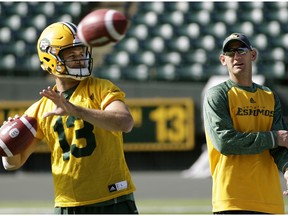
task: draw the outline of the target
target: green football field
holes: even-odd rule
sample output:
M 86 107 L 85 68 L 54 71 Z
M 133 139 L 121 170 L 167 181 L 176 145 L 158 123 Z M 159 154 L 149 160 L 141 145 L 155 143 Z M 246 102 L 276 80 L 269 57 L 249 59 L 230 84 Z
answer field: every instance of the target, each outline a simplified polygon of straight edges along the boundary
M 211 214 L 211 187 L 212 182 L 211 178 L 197 179 L 181 177 L 181 172 L 142 172 L 132 172 L 132 176 L 137 189 L 134 194 L 137 206 L 140 214 Z M 47 173 L 20 173 L 13 175 L 0 175 L 0 214 L 53 214 L 53 187 L 51 174 Z M 288 198 L 285 197 L 286 213 L 288 213 Z
M 172 199 L 166 200 L 154 200 L 138 200 L 137 203 L 138 210 L 140 214 L 207 214 L 211 213 L 211 209 L 210 200 L 170 200 Z M 53 214 L 53 202 L 35 201 L 24 201 L 20 202 L 0 202 L 0 214 Z
M 186 214 L 211 213 L 211 208 L 210 202 L 211 179 L 190 179 L 182 178 L 180 172 L 142 172 L 133 172 L 132 175 L 136 189 L 137 189 L 134 194 L 139 213 L 144 214 Z M 41 173 L 37 174 L 33 173 L 21 173 L 14 175 L 0 175 L 0 183 L 2 189 L 0 195 L 0 213 L 15 214 L 32 214 L 37 213 L 49 214 L 53 213 L 53 187 L 51 174 L 47 173 Z
M 194 200 L 196 199 L 190 200 L 185 199 L 183 200 L 176 199 L 174 200 L 170 199 L 162 200 L 156 200 L 150 199 L 152 200 L 138 200 L 137 204 L 138 208 L 140 214 L 211 214 L 211 209 L 210 200 Z M 0 214 L 53 214 L 53 204 L 52 202 L 26 201 L 21 202 L 0 202 Z M 288 210 L 288 203 L 285 199 L 286 205 L 286 210 Z M 288 213 L 288 211 L 285 212 Z

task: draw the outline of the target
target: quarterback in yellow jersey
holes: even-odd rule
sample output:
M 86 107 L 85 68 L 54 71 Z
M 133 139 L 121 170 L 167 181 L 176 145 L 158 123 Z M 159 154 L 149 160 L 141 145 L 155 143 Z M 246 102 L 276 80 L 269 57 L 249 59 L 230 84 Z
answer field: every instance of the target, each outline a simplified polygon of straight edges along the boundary
M 203 106 L 204 122 L 206 138 L 210 163 L 210 168 L 213 181 L 212 198 L 213 214 L 260 214 L 264 213 L 279 214 L 285 214 L 283 195 L 287 195 L 288 190 L 284 188 L 283 194 L 280 182 L 279 171 L 283 173 L 288 187 L 288 135 L 287 126 L 283 119 L 280 101 L 276 94 L 267 87 L 262 85 L 257 84 L 252 81 L 252 62 L 256 60 L 257 53 L 246 36 L 240 33 L 233 33 L 223 41 L 223 52 L 220 56 L 221 64 L 227 67 L 229 75 L 229 79 L 222 83 L 209 89 L 205 96 Z
M 85 46 L 76 36 L 77 27 L 73 24 L 68 22 L 57 22 L 46 27 L 40 36 L 37 44 L 38 54 L 42 69 L 51 74 L 55 79 L 55 86 L 47 88 L 40 92 L 42 98 L 33 104 L 26 110 L 25 114 L 36 118 L 38 122 L 37 134 L 34 142 L 24 153 L 11 157 L 3 157 L 2 162 L 6 170 L 14 170 L 22 166 L 35 149 L 41 140 L 45 139 L 51 152 L 51 165 L 54 183 L 55 205 L 55 213 L 62 214 L 112 214 L 116 213 L 127 214 L 138 214 L 133 195 L 135 189 L 124 157 L 122 132 L 131 132 L 134 122 L 128 108 L 125 104 L 125 94 L 116 86 L 108 80 L 91 77 L 92 61 L 91 54 L 92 50 Z

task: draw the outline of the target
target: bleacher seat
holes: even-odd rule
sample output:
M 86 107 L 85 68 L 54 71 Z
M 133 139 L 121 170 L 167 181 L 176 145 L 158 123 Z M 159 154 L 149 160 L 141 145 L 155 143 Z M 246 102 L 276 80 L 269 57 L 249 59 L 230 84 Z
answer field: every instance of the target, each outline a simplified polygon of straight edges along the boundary
M 34 2 L 34 1 L 29 3 L 29 13 L 34 15 L 42 14 L 46 16 L 47 17 L 54 17 L 55 15 L 55 11 L 56 11 L 55 7 L 55 3 L 51 2 Z
M 212 24 L 207 25 L 206 28 L 203 29 L 202 32 L 204 35 L 210 35 L 214 37 L 215 38 L 219 38 L 221 39 L 226 37 L 227 35 L 227 29 L 225 23 L 221 21 L 222 22 L 216 22 Z
M 30 17 L 32 16 L 22 18 L 22 27 L 29 28 L 27 27 L 32 27 L 36 28 L 39 33 L 48 25 L 46 16 L 43 14 L 37 14 L 37 15 Z
M 214 10 L 214 2 L 208 1 L 204 1 L 200 2 L 189 2 L 190 6 L 189 4 L 189 7 L 192 12 L 197 11 L 204 10 L 210 12 Z
M 195 64 L 180 66 L 178 66 L 176 70 L 177 76 L 178 79 L 181 80 L 191 81 L 194 80 L 203 80 L 207 79 L 204 69 L 202 64 L 196 63 Z
M 190 41 L 189 37 L 185 36 L 178 36 L 180 37 L 175 37 L 169 40 L 167 40 L 166 45 L 167 49 L 171 51 L 176 51 L 180 53 L 186 53 L 190 51 L 191 51 Z
M 285 53 L 286 55 L 284 48 L 280 47 L 275 47 L 277 48 L 273 48 L 261 51 L 258 55 L 258 61 L 262 61 L 258 63 L 265 63 L 269 62 L 269 63 L 273 64 L 273 62 L 280 61 L 284 61 L 285 59 Z
M 105 61 L 105 64 L 110 65 L 117 65 L 122 67 L 127 66 L 130 62 L 129 52 L 128 54 L 126 51 L 120 50 L 122 51 L 114 52 L 111 54 L 107 56 L 106 57 L 104 61 Z
M 276 61 L 284 61 L 286 57 L 284 48 L 281 47 L 277 47 L 273 49 L 272 52 L 273 57 L 272 59 Z
M 57 17 L 53 18 L 52 18 L 50 22 L 48 23 L 57 22 L 64 22 L 62 21 L 69 22 L 73 22 L 73 17 L 69 14 L 64 14 Z
M 125 51 L 129 53 L 136 53 L 138 51 L 139 47 L 139 40 L 137 38 L 133 37 L 124 37 L 121 42 L 122 43 L 117 43 L 115 46 L 115 50 L 121 50 Z M 144 42 L 147 40 L 142 41 Z
M 148 36 L 148 27 L 144 24 L 137 24 L 133 25 L 129 28 L 127 32 L 126 37 L 133 37 L 138 39 L 139 40 L 145 40 Z M 122 43 L 122 42 L 123 41 L 119 42 Z
M 266 2 L 265 2 L 264 6 L 263 4 L 264 9 L 276 11 L 283 8 L 287 8 L 288 4 L 288 2 L 286 1 L 268 1 Z
M 149 67 L 147 65 L 143 64 L 138 64 L 140 65 L 133 65 L 123 68 L 122 71 L 123 78 L 126 80 L 141 81 L 145 81 L 149 80 Z
M 150 29 L 150 36 L 155 36 L 153 37 L 157 36 L 162 37 L 164 39 L 171 39 L 173 37 L 174 33 L 173 26 L 170 24 L 166 23 L 164 24 L 159 24 L 156 28 Z
M 176 80 L 176 70 L 174 65 L 169 63 L 160 66 L 155 69 L 155 80 L 174 81 Z
M 150 11 L 148 12 L 140 12 L 138 16 L 134 17 L 133 22 L 135 24 L 143 24 L 148 26 L 149 27 L 154 26 L 158 24 L 158 16 L 154 11 Z
M 35 27 L 30 27 L 32 26 L 25 28 L 23 28 L 19 29 L 19 30 L 18 34 L 14 34 L 16 35 L 15 38 L 16 42 L 18 40 L 22 40 L 26 42 L 27 43 L 32 43 L 36 46 L 35 42 L 36 42 L 39 36 L 37 33 L 37 31 Z M 22 33 L 19 33 L 20 32 Z
M 3 13 L 7 16 L 15 15 L 16 14 L 22 17 L 23 17 L 27 16 L 29 11 L 28 8 L 28 3 L 26 2 L 14 2 L 6 1 L 1 3 Z
M 284 33 L 278 36 L 275 36 L 271 37 L 270 42 L 269 40 L 270 47 L 282 47 L 286 50 L 288 50 L 288 33 Z
M 157 14 L 162 14 L 164 11 L 164 2 L 156 1 L 154 2 L 149 2 L 148 4 L 146 3 L 140 3 L 139 6 L 139 11 L 147 12 L 151 12 L 151 11 Z
M 273 36 L 271 37 L 279 35 L 281 32 L 281 26 L 279 22 L 274 20 L 274 21 L 263 22 L 263 24 L 261 25 L 255 25 L 255 31 L 259 34 L 264 34 L 268 36 Z
M 103 78 L 115 81 L 121 79 L 121 68 L 117 65 L 111 65 L 107 66 L 104 66 L 93 71 L 93 75 L 97 77 Z
M 251 21 L 246 21 L 244 22 L 238 22 L 234 24 L 230 25 L 226 25 L 227 33 L 227 35 L 234 32 L 240 32 L 244 34 L 249 38 L 255 36 L 255 32 L 254 25 Z
M 164 13 L 160 15 L 157 16 L 159 17 L 158 19 L 160 23 L 165 23 L 170 24 L 174 26 L 182 26 L 180 25 L 184 24 L 185 18 L 184 14 L 180 11 L 173 11 L 169 13 Z
M 130 55 L 131 62 L 132 64 L 141 65 L 153 66 L 156 62 L 156 60 L 155 53 L 151 51 L 145 50 L 146 51 L 141 51 L 137 53 L 133 54 Z
M 81 14 L 81 9 L 83 2 L 82 3 L 80 2 L 69 2 L 69 4 L 68 4 L 65 2 L 60 5 L 57 5 L 57 7 L 55 7 L 57 15 L 58 14 L 68 14 L 73 17 L 79 17 Z
M 181 64 L 182 60 L 180 53 L 175 51 L 169 51 L 171 52 L 167 52 L 160 55 L 157 55 L 157 64 L 159 65 L 172 64 L 176 66 Z
M 202 11 L 197 11 L 189 13 L 188 12 L 185 16 L 185 19 L 187 23 L 197 23 L 201 25 L 205 25 L 211 22 L 211 15 L 209 11 L 205 10 L 200 10 Z
M 16 41 L 17 42 L 11 44 L 7 44 L 6 49 L 7 53 L 13 54 L 17 57 L 22 57 L 27 55 L 28 54 L 34 54 L 30 52 L 27 52 L 28 48 L 27 50 L 27 45 L 24 40 L 20 40 Z
M 1 73 L 5 72 L 6 71 L 13 71 L 14 67 L 15 69 L 16 63 L 16 57 L 12 54 L 8 54 L 6 55 L 2 55 L 0 59 L 0 67 Z M 13 73 L 12 75 L 14 75 Z
M 190 7 L 189 2 L 179 1 L 181 2 L 165 2 L 164 7 L 165 7 L 165 11 L 169 12 L 172 11 L 179 11 L 183 13 L 189 13 L 190 9 Z
M 189 53 L 183 53 L 182 56 L 182 61 L 183 61 L 185 65 L 189 65 L 195 63 L 205 64 L 208 59 L 207 53 L 205 49 L 200 48 L 198 49 L 194 49 Z
M 198 23 L 189 23 L 185 24 L 180 27 L 173 29 L 176 31 L 174 32 L 176 36 L 186 36 L 192 39 L 194 38 L 198 38 L 200 36 L 201 32 L 201 31 L 200 27 Z
M 205 67 L 207 65 L 218 65 L 219 67 L 219 65 L 223 66 L 220 63 L 219 57 L 222 52 L 223 51 L 217 50 L 212 50 L 214 51 L 207 52 L 207 59 L 205 63 L 204 62 Z
M 11 41 L 12 37 L 12 33 L 10 28 L 8 27 L 4 27 L 0 28 L 0 42 L 2 43 L 6 43 Z
M 35 53 L 31 55 L 20 56 L 22 57 L 17 57 L 16 60 L 17 67 L 14 68 L 14 70 L 15 76 L 38 77 L 42 77 L 48 74 L 41 69 L 39 59 L 37 53 Z M 22 69 L 26 68 L 25 69 L 25 70 Z
M 10 16 L 5 16 L 1 17 L 0 22 L 1 29 L 3 27 L 7 27 L 11 29 L 11 30 L 18 31 L 21 26 L 21 18 L 18 14 L 14 14 Z
M 288 10 L 286 5 L 286 7 L 284 6 L 280 8 L 274 9 L 276 8 L 271 8 L 267 6 L 264 10 L 264 16 L 266 21 L 277 21 L 281 23 L 287 23 L 288 15 Z
M 22 40 L 18 40 L 12 43 L 5 43 L 1 44 L 0 55 L 3 55 L 12 54 L 17 57 L 33 55 L 33 54 L 37 53 L 37 48 L 35 44 L 34 43 L 30 44 L 28 44 L 24 41 Z
M 250 41 L 253 46 L 260 51 L 263 50 L 267 49 L 269 45 L 270 41 L 269 43 L 267 36 L 264 34 L 258 34 L 254 36 L 252 36 L 250 37 Z
M 215 38 L 211 35 L 203 35 L 203 36 L 193 40 L 190 40 L 194 48 L 203 48 L 208 51 L 214 50 L 216 47 L 216 43 Z
M 226 24 L 231 25 L 235 24 L 237 21 L 237 15 L 238 17 L 237 10 L 235 9 L 229 9 L 224 11 L 218 12 L 220 11 L 215 11 L 211 13 L 212 18 L 214 21 L 211 25 L 215 24 L 213 23 L 216 22 L 221 22 Z
M 154 37 L 152 37 L 146 40 L 145 40 L 140 43 L 140 46 L 142 50 L 148 50 L 153 52 L 157 54 L 158 53 L 159 53 L 163 52 L 166 47 L 165 46 L 165 42 L 163 38 L 158 36 Z
M 219 60 L 217 63 L 211 64 L 213 63 L 207 64 L 206 63 L 204 67 L 205 73 L 205 77 L 207 78 L 208 76 L 208 78 L 213 75 L 228 75 L 228 72 L 226 67 L 221 64 L 220 64 Z
M 223 4 L 215 3 L 214 5 L 215 9 L 213 9 L 219 13 L 217 14 L 219 14 L 224 11 L 231 10 L 231 9 L 237 11 L 239 8 L 239 2 L 235 1 L 228 1 Z
M 284 78 L 285 74 L 285 66 L 283 62 L 281 61 L 275 61 L 277 62 L 269 63 L 265 63 L 267 64 L 262 63 L 257 65 L 258 67 L 258 73 L 262 74 L 263 75 L 267 78 Z
M 244 12 L 245 11 L 247 11 L 257 9 L 263 9 L 264 5 L 265 4 L 261 1 L 247 1 L 243 2 L 240 2 L 239 5 L 239 9 Z
M 245 11 L 244 9 L 242 13 L 238 13 L 240 23 L 241 22 L 250 21 L 256 24 L 260 24 L 261 26 L 261 24 L 264 20 L 263 10 L 260 8 L 257 8 L 253 9 L 250 11 Z

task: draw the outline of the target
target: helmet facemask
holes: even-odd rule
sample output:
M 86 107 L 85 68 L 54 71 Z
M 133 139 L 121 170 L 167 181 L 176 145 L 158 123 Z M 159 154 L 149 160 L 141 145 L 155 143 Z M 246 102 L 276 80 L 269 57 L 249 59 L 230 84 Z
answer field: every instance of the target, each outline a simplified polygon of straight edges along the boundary
M 58 75 L 58 76 L 65 77 L 69 76 L 71 78 L 78 80 L 82 80 L 86 78 L 91 75 L 93 60 L 90 53 L 91 51 L 89 53 L 88 47 L 84 46 L 76 46 L 84 49 L 83 54 L 81 57 L 73 59 L 66 59 L 66 61 L 63 57 L 63 51 L 68 50 L 70 50 L 76 47 L 72 47 L 61 50 L 60 51 L 58 56 L 58 60 L 59 64 L 56 66 L 56 70 L 60 72 L 63 71 L 63 66 L 65 69 L 65 74 Z M 76 67 L 74 66 L 72 67 L 68 65 L 76 65 Z

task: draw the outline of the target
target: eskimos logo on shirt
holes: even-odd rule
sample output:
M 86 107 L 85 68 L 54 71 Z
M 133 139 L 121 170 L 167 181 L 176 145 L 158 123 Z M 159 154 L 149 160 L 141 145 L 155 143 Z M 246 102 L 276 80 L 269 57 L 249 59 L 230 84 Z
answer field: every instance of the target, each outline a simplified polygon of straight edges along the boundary
M 261 115 L 271 117 L 273 117 L 274 113 L 274 110 L 269 110 L 264 108 L 266 107 L 261 108 L 257 107 L 238 107 L 237 110 L 236 115 L 239 116 L 257 116 Z

